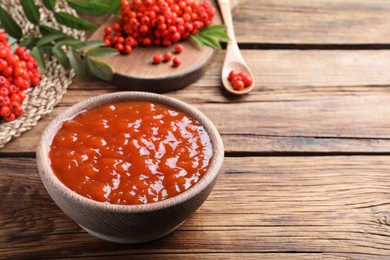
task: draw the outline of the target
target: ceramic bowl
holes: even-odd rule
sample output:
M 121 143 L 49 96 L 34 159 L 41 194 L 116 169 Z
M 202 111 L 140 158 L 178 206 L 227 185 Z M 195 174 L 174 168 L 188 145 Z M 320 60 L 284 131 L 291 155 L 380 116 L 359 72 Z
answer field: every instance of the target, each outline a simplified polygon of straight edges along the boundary
M 44 131 L 37 148 L 37 161 L 39 173 L 43 183 L 53 200 L 66 214 L 90 234 L 107 241 L 119 243 L 139 243 L 154 240 L 169 234 L 176 229 L 199 208 L 209 195 L 214 186 L 223 161 L 224 151 L 222 140 L 217 130 L 211 121 L 202 113 L 190 105 L 176 99 L 157 94 L 138 92 L 117 92 L 119 93 L 107 94 L 89 99 L 73 106 L 55 118 Z M 128 100 L 149 101 L 159 103 L 175 108 L 184 112 L 196 119 L 204 126 L 210 137 L 213 149 L 213 155 L 207 172 L 193 187 L 174 197 L 158 202 L 139 205 L 119 205 L 100 202 L 84 197 L 71 190 L 60 181 L 53 172 L 48 155 L 52 140 L 64 121 L 76 115 L 81 111 L 90 109 L 97 106 L 113 102 Z

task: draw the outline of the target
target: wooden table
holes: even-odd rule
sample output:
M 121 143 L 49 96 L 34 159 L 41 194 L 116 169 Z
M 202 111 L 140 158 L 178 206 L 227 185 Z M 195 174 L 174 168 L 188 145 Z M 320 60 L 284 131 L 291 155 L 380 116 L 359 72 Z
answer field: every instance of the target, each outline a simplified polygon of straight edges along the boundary
M 205 75 L 196 83 L 182 90 L 166 94 L 192 104 L 206 114 L 216 125 L 222 135 L 226 150 L 224 166 L 214 191 L 206 202 L 185 224 L 172 234 L 155 242 L 138 245 L 121 245 L 104 242 L 85 233 L 54 204 L 39 179 L 35 159 L 35 147 L 43 129 L 58 114 L 75 103 L 94 96 L 120 90 L 115 87 L 99 82 L 75 81 L 57 108 L 33 129 L 10 143 L 0 151 L 0 258 L 10 259 L 23 258 L 100 258 L 119 259 L 133 257 L 145 259 L 221 258 L 228 259 L 309 259 L 317 258 L 334 259 L 390 259 L 390 2 L 378 0 L 322 0 L 312 1 L 294 0 L 241 0 L 235 21 L 237 35 L 245 57 L 255 74 L 257 87 L 250 95 L 240 98 L 230 96 L 222 89 L 219 77 L 225 52 L 221 50 Z

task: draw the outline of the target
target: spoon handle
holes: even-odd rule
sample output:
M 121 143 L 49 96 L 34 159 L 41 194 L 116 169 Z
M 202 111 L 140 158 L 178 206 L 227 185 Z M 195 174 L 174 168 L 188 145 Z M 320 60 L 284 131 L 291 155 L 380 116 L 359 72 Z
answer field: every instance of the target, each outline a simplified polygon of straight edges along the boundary
M 227 28 L 227 32 L 229 37 L 231 41 L 236 42 L 232 17 L 231 11 L 230 2 L 229 0 L 218 0 L 218 4 L 219 4 L 223 19 L 225 24 Z
M 233 23 L 231 9 L 229 0 L 218 0 L 218 2 L 225 25 L 227 29 L 227 33 L 230 39 L 227 44 L 227 51 L 226 55 L 225 62 L 237 61 L 244 62 L 244 60 L 241 54 L 236 40 Z

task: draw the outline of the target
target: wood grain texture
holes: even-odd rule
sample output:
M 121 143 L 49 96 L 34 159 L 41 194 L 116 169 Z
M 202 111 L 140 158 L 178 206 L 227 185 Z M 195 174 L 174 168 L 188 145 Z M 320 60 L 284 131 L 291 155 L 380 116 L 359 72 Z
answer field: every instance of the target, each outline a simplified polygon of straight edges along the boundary
M 244 51 L 244 55 L 251 67 L 255 68 L 255 75 L 258 86 L 251 94 L 241 98 L 235 98 L 223 92 L 219 78 L 223 55 L 218 55 L 218 59 L 211 65 L 204 78 L 184 90 L 169 93 L 168 95 L 193 104 L 211 118 L 221 132 L 227 152 L 282 153 L 292 152 L 303 153 L 311 152 L 322 153 L 390 153 L 389 131 L 390 117 L 388 112 L 390 108 L 390 72 L 390 51 Z M 33 152 L 43 129 L 55 116 L 68 107 L 87 98 L 119 90 L 102 82 L 76 81 L 53 113 L 41 120 L 35 128 L 7 145 L 0 153 L 21 152 Z M 236 124 L 239 117 L 240 123 Z
M 390 2 L 379 0 L 321 0 L 313 1 L 293 0 L 240 0 L 234 22 L 238 40 L 242 47 L 253 49 L 243 51 L 244 58 L 253 69 L 257 87 L 251 94 L 241 98 L 234 98 L 222 90 L 220 75 L 225 51 L 219 51 L 201 79 L 185 89 L 167 94 L 195 105 L 213 120 L 220 130 L 227 152 L 223 171 L 212 194 L 199 211 L 172 235 L 148 244 L 128 246 L 106 243 L 87 234 L 61 212 L 46 192 L 38 176 L 35 159 L 22 156 L 34 157 L 36 144 L 44 128 L 53 117 L 75 103 L 90 97 L 120 90 L 114 86 L 99 82 L 76 80 L 57 108 L 34 128 L 0 150 L 0 259 L 56 259 L 60 258 L 119 259 L 362 259 L 390 259 L 390 191 L 389 187 L 390 123 L 390 47 Z M 291 50 L 258 50 L 262 49 L 285 48 Z
M 0 258 L 43 258 L 116 256 L 118 258 L 128 255 L 168 258 L 174 254 L 176 259 L 182 256 L 203 258 L 222 257 L 231 259 L 242 256 L 251 259 L 265 255 L 265 259 L 291 257 L 335 259 L 381 257 L 390 256 L 390 214 L 388 210 L 390 203 L 390 183 L 388 182 L 389 156 L 342 156 L 306 157 L 260 157 L 226 158 L 223 171 L 212 194 L 198 212 L 173 234 L 157 241 L 141 245 L 120 245 L 103 242 L 87 234 L 61 212 L 47 194 L 39 179 L 34 159 L 0 159 L 0 196 L 2 200 L 0 207 Z
M 276 97 L 283 99 L 298 91 L 302 94 L 309 92 L 306 87 L 317 87 L 311 92 L 321 91 L 330 87 L 336 87 L 344 92 L 371 91 L 378 87 L 388 87 L 390 83 L 390 74 L 386 72 L 390 70 L 390 50 L 350 50 L 346 51 L 338 50 L 242 50 L 244 58 L 253 71 L 257 86 L 255 91 L 241 99 L 234 99 L 238 101 L 242 100 L 257 101 L 261 98 Z M 193 88 L 186 88 L 185 92 L 179 91 L 177 92 L 181 97 L 194 102 L 223 101 L 232 101 L 222 89 L 220 76 L 225 53 L 224 51 L 219 51 L 214 60 L 207 69 L 204 76 L 192 85 Z M 98 82 L 84 81 L 77 81 L 70 86 L 70 90 L 86 90 L 107 89 L 118 90 L 118 87 Z M 372 88 L 361 89 L 360 86 L 369 86 Z
M 390 45 L 390 22 L 388 18 L 390 14 L 390 5 L 387 1 L 377 0 L 366 1 L 362 0 L 319 0 L 315 1 L 295 0 L 239 0 L 237 6 L 234 11 L 234 25 L 238 42 L 258 46 L 266 44 L 277 44 L 300 47 L 298 45 L 335 45 L 334 47 L 346 45 L 352 46 L 359 45 L 381 44 L 386 45 Z M 91 20 L 95 20 L 100 25 L 107 17 L 102 18 L 90 17 L 86 16 Z M 234 7 L 237 1 L 229 0 Z
M 354 95 L 337 97 L 329 94 L 320 98 L 315 97 L 289 102 L 284 101 L 278 102 L 245 102 L 232 105 L 228 103 L 222 104 L 207 103 L 203 104 L 194 104 L 194 106 L 206 114 L 215 124 L 223 138 L 226 152 L 263 152 L 267 153 L 278 152 L 327 152 L 388 153 L 390 146 L 390 134 L 388 130 L 390 126 L 390 95 Z M 39 123 L 37 127 L 25 134 L 23 139 L 17 139 L 3 148 L 1 152 L 5 153 L 13 151 L 24 152 L 33 152 L 43 130 L 52 119 L 68 107 L 58 107 L 48 116 Z M 239 125 L 236 119 L 240 118 Z
M 224 51 L 219 51 L 213 62 L 208 68 L 204 76 L 184 91 L 170 92 L 169 95 L 174 95 L 193 102 L 230 102 L 235 100 L 242 101 L 256 101 L 291 98 L 290 94 L 313 95 L 317 92 L 337 90 L 353 93 L 370 92 L 377 88 L 386 89 L 390 84 L 390 74 L 386 72 L 390 70 L 390 50 L 371 51 L 365 50 L 348 51 L 330 50 L 243 50 L 243 55 L 250 67 L 254 68 L 254 76 L 257 86 L 251 94 L 239 99 L 233 99 L 222 89 L 221 80 L 221 72 L 223 61 L 225 55 Z M 82 81 L 77 81 L 70 86 L 70 90 L 119 90 L 117 87 L 100 82 Z
M 238 41 L 244 43 L 259 44 L 284 44 L 288 45 L 303 44 L 323 45 L 360 44 L 383 44 L 388 45 L 390 42 L 390 21 L 388 18 L 390 14 L 390 5 L 389 1 L 375 0 L 368 1 L 362 0 L 319 0 L 315 1 L 295 0 L 240 0 L 234 22 Z

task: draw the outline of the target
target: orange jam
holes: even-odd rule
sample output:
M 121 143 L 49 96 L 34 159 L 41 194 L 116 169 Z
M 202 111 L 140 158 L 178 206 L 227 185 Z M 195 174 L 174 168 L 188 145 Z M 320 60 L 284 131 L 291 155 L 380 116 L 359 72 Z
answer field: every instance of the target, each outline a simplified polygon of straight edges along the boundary
M 204 127 L 195 119 L 180 111 L 157 103 L 133 101 L 128 101 L 109 104 L 84 111 L 73 118 L 64 122 L 52 141 L 49 154 L 52 169 L 58 178 L 68 187 L 82 196 L 98 201 L 114 204 L 143 204 L 157 202 L 174 196 L 187 190 L 200 180 L 207 170 L 212 156 L 212 147 L 210 139 Z

